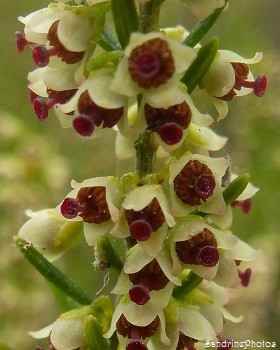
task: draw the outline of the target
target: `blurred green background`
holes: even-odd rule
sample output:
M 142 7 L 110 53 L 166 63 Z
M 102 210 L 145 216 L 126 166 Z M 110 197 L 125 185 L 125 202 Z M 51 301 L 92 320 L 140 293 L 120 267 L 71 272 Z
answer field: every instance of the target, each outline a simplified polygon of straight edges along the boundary
M 61 128 L 58 120 L 53 114 L 43 123 L 37 120 L 29 103 L 26 75 L 34 68 L 29 50 L 20 55 L 15 51 L 14 32 L 23 28 L 16 18 L 48 5 L 47 1 L 37 0 L 1 0 L 2 5 L 0 27 L 1 44 L 0 67 L 1 71 L 0 138 L 0 289 L 0 341 L 7 343 L 11 349 L 33 350 L 36 342 L 26 333 L 30 330 L 37 330 L 50 323 L 59 315 L 60 311 L 55 305 L 47 283 L 23 258 L 11 242 L 26 218 L 23 212 L 27 209 L 37 210 L 56 206 L 69 191 L 71 178 L 81 181 L 85 178 L 113 174 L 121 174 L 132 169 L 133 162 L 112 162 L 114 148 L 114 132 L 109 132 L 107 138 L 90 142 L 82 140 L 71 130 Z M 249 339 L 275 341 L 280 345 L 280 299 L 279 295 L 280 279 L 279 259 L 280 181 L 280 144 L 279 140 L 280 114 L 279 86 L 280 82 L 279 0 L 230 0 L 230 7 L 207 36 L 219 36 L 221 48 L 233 50 L 246 57 L 253 57 L 256 51 L 264 51 L 263 62 L 251 68 L 256 76 L 265 72 L 269 80 L 269 88 L 266 95 L 260 100 L 252 95 L 234 100 L 230 105 L 230 113 L 226 119 L 214 127 L 220 134 L 229 136 L 229 141 L 225 149 L 225 154 L 230 154 L 233 161 L 233 168 L 236 173 L 250 172 L 252 181 L 261 191 L 255 196 L 251 213 L 247 216 L 235 209 L 234 233 L 261 251 L 257 260 L 251 264 L 254 273 L 250 287 L 236 292 L 238 298 L 229 307 L 234 314 L 244 314 L 245 319 L 242 324 L 226 324 L 225 336 L 239 340 Z M 104 273 L 93 271 L 93 250 L 82 243 L 56 264 L 91 294 L 102 288 Z M 191 29 L 196 21 L 178 1 L 166 0 L 161 23 L 166 26 L 181 24 Z M 81 264 L 76 265 L 77 256 Z

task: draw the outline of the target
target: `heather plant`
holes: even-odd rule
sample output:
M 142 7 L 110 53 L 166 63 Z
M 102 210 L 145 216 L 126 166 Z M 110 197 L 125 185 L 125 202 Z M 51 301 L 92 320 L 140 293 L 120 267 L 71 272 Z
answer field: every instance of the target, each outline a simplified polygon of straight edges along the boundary
M 128 350 L 191 350 L 201 347 L 207 341 L 214 341 L 218 349 L 231 347 L 231 341 L 222 341 L 224 321 L 241 322 L 242 316 L 233 316 L 226 308 L 232 297 L 233 289 L 248 287 L 252 272 L 251 268 L 243 268 L 241 263 L 255 260 L 256 251 L 231 231 L 234 207 L 241 207 L 244 213 L 250 212 L 253 197 L 258 189 L 251 184 L 249 174 L 233 174 L 230 156 L 218 156 L 228 139 L 213 132 L 211 125 L 227 117 L 230 100 L 252 93 L 258 98 L 264 95 L 267 83 L 264 74 L 254 78 L 249 65 L 258 63 L 263 57 L 259 51 L 251 58 L 245 58 L 233 52 L 219 48 L 219 40 L 215 37 L 205 42 L 205 36 L 225 10 L 231 10 L 227 0 L 216 1 L 182 0 L 182 4 L 200 20 L 194 28 L 185 28 L 174 23 L 174 27 L 159 28 L 159 18 L 164 0 L 135 1 L 131 0 L 92 1 L 58 1 L 19 19 L 24 25 L 24 32 L 15 33 L 18 52 L 30 50 L 36 69 L 28 74 L 30 101 L 38 120 L 45 121 L 51 108 L 63 126 L 94 143 L 96 138 L 105 137 L 108 129 L 114 129 L 116 138 L 115 161 L 135 157 L 135 168 L 124 174 L 92 177 L 81 182 L 72 181 L 64 197 L 56 207 L 28 213 L 29 218 L 14 239 L 14 243 L 35 268 L 55 287 L 55 295 L 63 303 L 65 310 L 52 324 L 38 331 L 29 332 L 35 339 L 47 338 L 49 349 Z M 96 297 L 88 295 L 52 264 L 78 243 L 81 238 L 93 249 L 95 269 L 105 270 L 116 277 L 117 282 L 109 294 Z M 193 90 L 216 108 L 207 110 L 192 98 Z M 110 13 L 113 23 L 112 29 L 108 20 Z

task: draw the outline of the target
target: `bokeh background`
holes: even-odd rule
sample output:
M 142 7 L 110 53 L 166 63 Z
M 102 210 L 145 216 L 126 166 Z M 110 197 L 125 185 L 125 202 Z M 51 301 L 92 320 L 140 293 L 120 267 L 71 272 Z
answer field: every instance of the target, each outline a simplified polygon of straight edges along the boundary
M 29 103 L 26 77 L 28 72 L 34 69 L 29 50 L 20 55 L 15 51 L 14 32 L 23 28 L 16 18 L 48 5 L 46 0 L 1 0 L 0 40 L 1 44 L 0 67 L 0 228 L 0 341 L 9 345 L 10 349 L 32 350 L 37 343 L 26 333 L 30 330 L 37 330 L 50 323 L 59 315 L 60 309 L 56 306 L 48 285 L 43 279 L 25 260 L 12 244 L 12 239 L 26 219 L 24 212 L 28 209 L 37 210 L 56 206 L 70 189 L 70 179 L 79 181 L 89 177 L 123 173 L 132 169 L 133 164 L 128 162 L 112 162 L 114 148 L 114 132 L 109 132 L 107 138 L 90 142 L 80 139 L 72 130 L 62 129 L 57 119 L 53 114 L 43 123 L 37 120 Z M 242 214 L 240 209 L 235 209 L 234 233 L 261 251 L 256 261 L 252 262 L 253 274 L 250 288 L 237 291 L 237 298 L 229 307 L 235 315 L 243 314 L 246 318 L 242 324 L 226 324 L 224 337 L 240 340 L 250 339 L 276 341 L 280 347 L 280 299 L 279 295 L 280 279 L 279 259 L 280 255 L 279 221 L 280 217 L 280 144 L 279 140 L 280 122 L 280 101 L 279 97 L 280 71 L 280 54 L 279 31 L 280 9 L 279 0 L 230 0 L 230 10 L 225 13 L 207 36 L 219 36 L 221 48 L 233 50 L 246 57 L 252 57 L 256 51 L 264 51 L 264 58 L 261 63 L 252 68 L 255 75 L 265 72 L 269 80 L 269 88 L 265 97 L 258 99 L 252 95 L 233 100 L 228 118 L 213 127 L 221 134 L 230 137 L 224 152 L 232 157 L 234 173 L 250 172 L 252 181 L 261 190 L 254 198 L 252 212 L 248 215 Z M 93 271 L 93 250 L 82 242 L 56 264 L 93 296 L 103 285 L 104 273 Z M 162 25 L 169 26 L 181 24 L 191 29 L 196 21 L 178 1 L 166 0 L 163 11 L 166 15 L 161 17 Z

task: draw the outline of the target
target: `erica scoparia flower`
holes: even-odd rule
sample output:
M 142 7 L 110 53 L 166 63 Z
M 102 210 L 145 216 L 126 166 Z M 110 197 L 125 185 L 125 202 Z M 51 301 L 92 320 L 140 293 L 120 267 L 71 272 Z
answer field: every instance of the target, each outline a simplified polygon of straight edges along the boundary
M 116 92 L 127 96 L 135 96 L 142 92 L 143 95 L 163 89 L 167 92 L 169 88 L 171 89 L 176 86 L 184 72 L 190 65 L 196 56 L 196 52 L 191 48 L 183 45 L 174 40 L 160 33 L 152 32 L 147 34 L 137 33 L 133 33 L 130 38 L 130 41 L 124 52 L 124 56 L 118 66 L 115 77 L 111 85 L 111 89 Z
M 95 244 L 99 236 L 109 232 L 113 227 L 119 216 L 119 208 L 121 204 L 121 193 L 119 183 L 115 177 L 110 176 L 108 177 L 101 177 L 84 180 L 82 183 L 78 183 L 72 180 L 72 187 L 74 188 L 63 201 L 60 207 L 61 214 L 67 219 L 77 221 L 84 221 L 84 232 L 87 243 L 91 246 Z
M 77 132 L 82 136 L 89 136 L 93 135 L 95 137 L 100 136 L 105 128 L 111 128 L 117 125 L 121 133 L 125 134 L 128 127 L 128 122 L 126 114 L 127 106 L 127 99 L 121 95 L 109 90 L 108 88 L 113 78 L 114 75 L 100 72 L 91 76 L 83 82 L 74 95 L 68 102 L 59 106 L 59 110 L 65 114 L 65 119 L 70 118 L 72 119 L 73 126 Z M 72 117 L 67 114 L 72 113 Z
M 112 234 L 118 237 L 125 238 L 130 236 L 136 239 L 141 246 L 152 256 L 156 256 L 161 248 L 162 242 L 164 241 L 168 228 L 174 226 L 175 221 L 170 212 L 168 203 L 161 185 L 145 185 L 138 187 L 127 194 L 122 206 L 123 207 L 120 220 L 112 231 Z
M 18 234 L 18 236 L 23 238 L 34 245 L 40 252 L 44 256 L 50 261 L 54 261 L 60 258 L 66 251 L 77 243 L 82 227 L 81 223 L 66 220 L 60 213 L 58 213 L 53 209 L 46 209 L 36 212 L 32 212 L 28 211 L 27 214 L 30 218 L 21 228 Z
M 225 211 L 226 206 L 222 194 L 222 179 L 229 165 L 229 160 L 226 158 L 212 158 L 200 155 L 193 155 L 188 152 L 182 158 L 170 164 L 170 175 L 169 179 L 172 203 L 172 214 L 175 216 L 183 216 L 193 211 L 198 210 L 207 213 L 222 215 Z
M 218 120 L 222 119 L 228 114 L 228 109 L 226 101 L 230 101 L 235 96 L 241 96 L 249 94 L 253 91 L 256 96 L 261 97 L 265 93 L 267 85 L 267 80 L 265 76 L 261 75 L 255 80 L 247 65 L 259 63 L 263 56 L 261 52 L 258 52 L 253 58 L 249 59 L 244 58 L 233 52 L 225 50 L 219 50 L 209 70 L 201 82 L 200 87 L 206 90 L 213 97 L 213 101 L 219 113 L 219 117 Z

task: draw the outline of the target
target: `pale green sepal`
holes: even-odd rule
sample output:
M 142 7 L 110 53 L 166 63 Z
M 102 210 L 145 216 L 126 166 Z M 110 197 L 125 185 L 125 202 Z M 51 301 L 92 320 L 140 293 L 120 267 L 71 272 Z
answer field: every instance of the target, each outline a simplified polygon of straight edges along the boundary
M 81 221 L 70 221 L 65 223 L 59 231 L 54 240 L 54 247 L 58 248 L 62 250 L 65 250 L 69 248 L 74 247 L 77 243 L 81 233 L 83 224 Z
M 110 327 L 112 317 L 113 313 L 113 305 L 111 299 L 107 296 L 100 296 L 99 298 L 95 300 L 92 306 L 92 315 L 94 315 L 98 320 L 101 325 L 102 325 L 104 333 L 108 331 Z
M 112 73 L 114 72 L 124 52 L 120 51 L 109 51 L 111 52 L 106 52 L 99 54 L 99 55 L 92 58 L 87 61 L 84 68 L 84 73 L 87 78 L 90 75 L 95 71 L 96 71 L 100 69 L 104 69 L 108 70 Z
M 216 54 L 218 50 L 218 45 L 219 43 L 218 38 L 212 38 L 203 46 L 199 49 L 196 59 L 192 63 L 181 80 L 188 88 L 188 93 L 190 94 L 200 82 L 206 74 L 215 58 Z
M 230 205 L 233 202 L 241 195 L 248 185 L 249 184 L 250 176 L 250 175 L 246 173 L 244 174 L 239 176 L 232 181 L 229 185 L 223 192 L 223 197 L 226 204 L 226 205 Z
M 179 316 L 179 309 L 178 304 L 174 297 L 171 297 L 169 302 L 167 306 L 165 307 L 164 312 L 167 324 L 168 323 L 175 324 L 178 322 Z
M 89 350 L 108 350 L 110 349 L 109 345 L 107 341 L 103 336 L 102 327 L 97 318 L 91 315 L 90 315 L 85 318 L 84 328 L 86 344 L 87 344 Z
M 88 315 L 91 314 L 92 306 L 90 305 L 86 305 L 88 306 L 84 306 L 71 310 L 60 315 L 59 319 L 65 319 L 80 318 L 84 318 Z
M 116 30 L 119 41 L 123 49 L 127 46 L 129 40 L 130 34 L 139 30 L 139 21 L 136 6 L 134 0 L 111 0 L 111 7 L 112 11 Z

